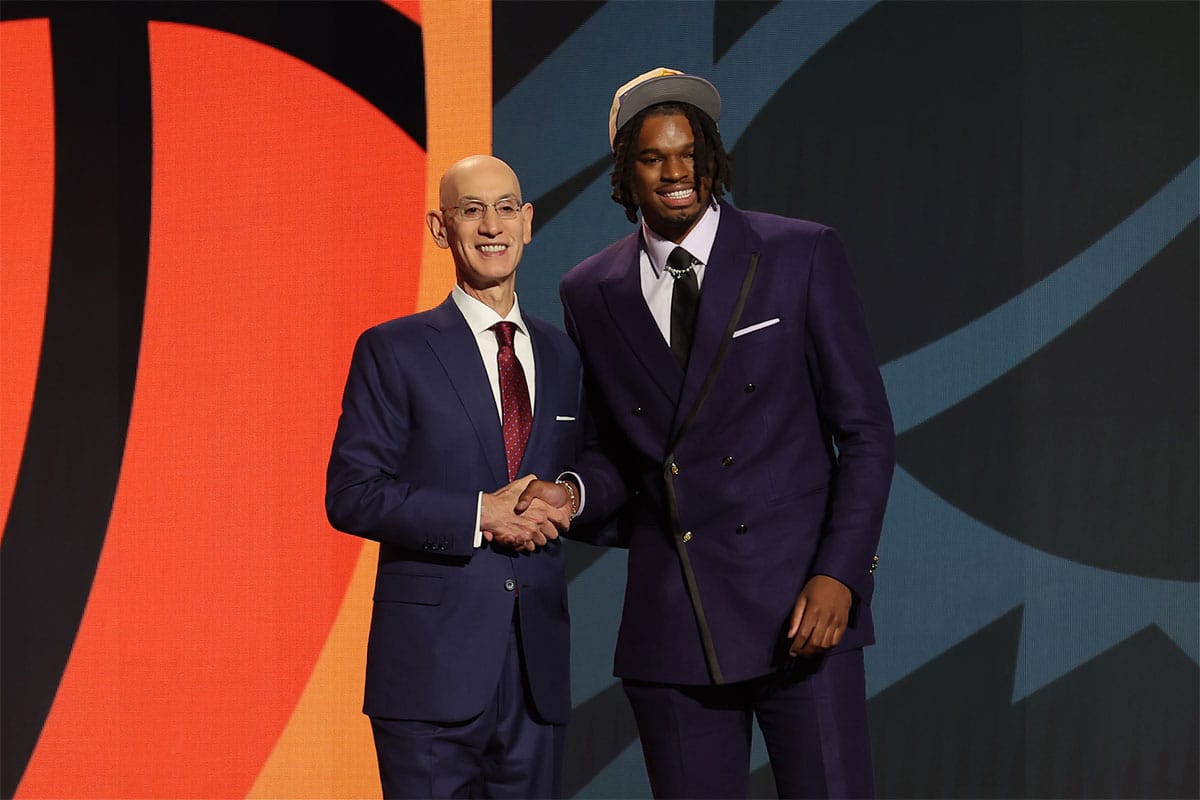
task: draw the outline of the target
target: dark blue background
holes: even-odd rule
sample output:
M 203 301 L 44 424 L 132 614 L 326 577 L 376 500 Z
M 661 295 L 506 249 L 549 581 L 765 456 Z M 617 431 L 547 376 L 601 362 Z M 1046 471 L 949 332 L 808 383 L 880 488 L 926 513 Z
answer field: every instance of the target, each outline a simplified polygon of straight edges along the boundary
M 883 797 L 1193 797 L 1198 795 L 1197 419 L 1198 165 L 1197 5 L 1193 3 L 502 3 L 494 3 L 494 152 L 514 165 L 537 212 L 519 283 L 523 307 L 558 322 L 557 281 L 578 260 L 632 229 L 609 197 L 607 115 L 614 88 L 648 68 L 664 65 L 707 76 L 723 94 L 722 134 L 734 158 L 734 201 L 738 206 L 818 220 L 838 227 L 850 249 L 898 425 L 899 465 L 882 541 L 875 609 L 880 643 L 868 651 L 869 689 L 879 792 Z M 623 554 L 573 546 L 574 712 L 567 788 L 583 797 L 648 796 L 631 716 L 609 672 L 623 585 Z M 755 792 L 773 790 L 760 740 L 755 743 Z

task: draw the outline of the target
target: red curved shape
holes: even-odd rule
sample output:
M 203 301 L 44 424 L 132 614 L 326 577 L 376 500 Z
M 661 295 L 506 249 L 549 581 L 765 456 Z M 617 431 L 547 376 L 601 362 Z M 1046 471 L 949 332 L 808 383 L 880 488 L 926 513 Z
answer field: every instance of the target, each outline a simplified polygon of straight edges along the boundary
M 240 797 L 248 792 L 297 702 L 339 606 L 362 543 L 330 530 L 323 514 L 324 471 L 354 336 L 373 323 L 414 310 L 424 226 L 425 153 L 392 122 L 335 80 L 286 54 L 233 35 L 177 24 L 151 24 L 154 165 L 150 260 L 142 350 L 123 468 L 96 581 L 60 691 L 20 788 L 22 797 Z
M 48 19 L 0 22 L 0 106 L 5 117 L 0 129 L 0 332 L 0 445 L 0 520 L 7 520 L 22 455 L 36 381 L 46 306 L 50 265 L 54 198 L 54 109 L 52 65 Z

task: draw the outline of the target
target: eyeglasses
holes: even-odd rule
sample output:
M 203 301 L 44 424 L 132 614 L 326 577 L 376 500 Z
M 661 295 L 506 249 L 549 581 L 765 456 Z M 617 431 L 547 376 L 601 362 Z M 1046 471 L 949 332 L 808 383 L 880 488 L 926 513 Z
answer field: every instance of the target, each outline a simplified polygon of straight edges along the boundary
M 500 219 L 515 219 L 520 215 L 522 206 L 521 201 L 513 198 L 503 198 L 493 203 L 489 204 L 478 201 L 465 202 L 457 206 L 442 208 L 443 212 L 455 211 L 461 220 L 472 222 L 480 221 L 485 217 L 487 208 L 492 207 Z

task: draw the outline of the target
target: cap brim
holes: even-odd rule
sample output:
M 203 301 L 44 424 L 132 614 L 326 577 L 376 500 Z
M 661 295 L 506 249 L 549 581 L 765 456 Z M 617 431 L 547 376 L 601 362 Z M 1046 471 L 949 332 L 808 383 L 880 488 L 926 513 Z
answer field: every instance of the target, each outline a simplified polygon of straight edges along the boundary
M 702 78 L 693 75 L 677 74 L 651 78 L 630 89 L 621 99 L 615 122 L 615 133 L 640 112 L 656 104 L 668 102 L 684 102 L 699 108 L 715 121 L 719 119 L 721 108 L 721 99 L 714 85 Z

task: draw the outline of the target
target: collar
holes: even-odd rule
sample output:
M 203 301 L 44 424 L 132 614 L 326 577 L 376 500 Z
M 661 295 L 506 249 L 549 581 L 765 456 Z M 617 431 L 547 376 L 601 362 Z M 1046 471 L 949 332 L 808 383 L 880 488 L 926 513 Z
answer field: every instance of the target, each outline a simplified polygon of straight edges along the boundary
M 477 336 L 488 330 L 498 322 L 507 321 L 515 323 L 517 330 L 528 336 L 528 331 L 521 315 L 519 305 L 519 300 L 515 295 L 513 305 L 507 316 L 502 317 L 491 307 L 466 293 L 457 283 L 452 289 L 451 298 L 463 316 L 473 334 Z
M 664 238 L 649 228 L 643 220 L 641 227 L 643 244 L 649 256 L 652 269 L 657 277 L 661 277 L 668 257 L 676 246 L 681 246 L 691 254 L 694 261 L 702 265 L 707 265 L 716 236 L 720 215 L 720 206 L 712 203 L 682 242 L 678 244 Z

